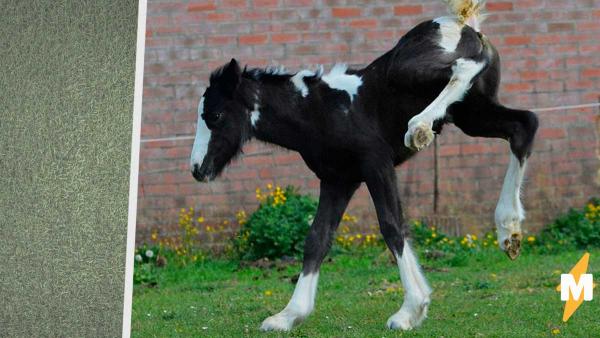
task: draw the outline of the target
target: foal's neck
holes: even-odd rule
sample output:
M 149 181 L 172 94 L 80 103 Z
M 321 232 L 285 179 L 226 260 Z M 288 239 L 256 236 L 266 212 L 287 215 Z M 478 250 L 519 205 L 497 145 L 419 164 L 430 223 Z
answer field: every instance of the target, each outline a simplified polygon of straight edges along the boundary
M 304 119 L 305 115 L 300 108 L 300 103 L 298 100 L 298 95 L 288 83 L 286 79 L 274 81 L 255 81 L 255 102 L 254 109 L 251 113 L 251 119 L 253 134 L 259 140 L 277 145 L 292 150 L 300 150 L 301 139 L 306 130 L 307 123 Z

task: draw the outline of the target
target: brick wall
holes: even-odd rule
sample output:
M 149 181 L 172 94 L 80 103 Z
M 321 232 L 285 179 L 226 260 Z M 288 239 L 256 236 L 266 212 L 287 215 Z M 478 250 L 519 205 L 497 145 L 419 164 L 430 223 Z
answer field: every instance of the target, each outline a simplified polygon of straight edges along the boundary
M 328 68 L 337 61 L 357 66 L 364 65 L 391 48 L 405 32 L 418 22 L 445 14 L 445 7 L 437 0 L 225 0 L 182 2 L 150 0 L 148 5 L 138 223 L 138 238 L 145 238 L 151 229 L 174 229 L 179 208 L 192 206 L 201 209 L 210 223 L 232 218 L 237 209 L 255 209 L 254 189 L 269 183 L 300 186 L 303 192 L 318 195 L 318 182 L 297 154 L 253 141 L 245 147 L 245 151 L 216 182 L 205 185 L 194 182 L 188 170 L 188 159 L 193 141 L 186 137 L 194 134 L 197 102 L 206 85 L 210 71 L 233 57 L 252 66 L 283 64 L 292 69 L 323 64 Z M 502 103 L 522 108 L 538 108 L 598 103 L 600 91 L 600 0 L 517 0 L 511 1 L 489 1 L 487 8 L 490 15 L 482 29 L 499 49 L 503 62 Z M 468 138 L 452 126 L 446 128 L 439 142 L 440 209 L 433 216 L 433 149 L 428 149 L 397 170 L 406 213 L 410 218 L 433 217 L 436 223 L 461 231 L 479 231 L 493 227 L 493 213 L 509 158 L 505 141 Z M 530 164 L 523 196 L 530 229 L 538 228 L 558 213 L 572 206 L 580 206 L 589 196 L 599 194 L 598 170 L 600 166 L 598 108 L 540 110 L 541 129 Z M 374 211 L 366 189 L 361 187 L 349 209 L 366 223 L 374 223 Z M 155 140 L 176 136 L 184 138 L 174 140 Z

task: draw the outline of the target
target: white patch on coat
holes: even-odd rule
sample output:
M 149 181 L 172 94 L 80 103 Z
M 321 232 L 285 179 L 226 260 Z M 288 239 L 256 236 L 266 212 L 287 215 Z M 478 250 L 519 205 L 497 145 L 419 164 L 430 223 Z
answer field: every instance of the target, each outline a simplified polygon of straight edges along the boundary
M 443 118 L 446 114 L 447 109 L 450 105 L 463 99 L 465 95 L 471 87 L 473 78 L 481 72 L 486 63 L 480 63 L 472 60 L 460 58 L 456 60 L 455 64 L 452 68 L 453 73 L 450 80 L 446 86 L 433 102 L 429 105 L 420 113 L 412 118 L 408 124 L 408 130 L 405 136 L 405 145 L 410 148 L 412 136 L 416 129 L 425 124 L 431 129 L 434 121 Z
M 351 74 L 346 74 L 348 67 L 344 64 L 336 64 L 329 73 L 323 76 L 322 79 L 330 88 L 338 90 L 345 91 L 349 96 L 352 103 L 355 95 L 357 95 L 359 87 L 362 85 L 362 80 L 359 76 Z
M 450 17 L 441 17 L 435 19 L 434 22 L 438 23 L 440 32 L 440 40 L 438 43 L 439 46 L 449 53 L 455 52 L 461 39 L 462 30 L 463 26 L 458 22 L 456 18 Z
M 405 292 L 404 297 L 404 301 L 399 311 L 388 319 L 387 326 L 392 329 L 396 329 L 409 330 L 420 325 L 422 321 L 426 318 L 431 295 L 432 291 L 425 278 L 408 242 L 405 240 L 403 251 L 401 256 L 396 254 L 397 261 L 400 273 L 402 284 Z
M 294 85 L 298 91 L 300 91 L 301 95 L 304 97 L 308 96 L 309 92 L 309 90 L 304 80 L 305 77 L 311 77 L 316 75 L 313 71 L 307 70 L 302 70 L 294 75 L 290 80 Z
M 289 331 L 296 325 L 303 321 L 313 311 L 314 307 L 319 275 L 319 273 L 317 272 L 307 275 L 301 274 L 296 285 L 293 295 L 286 307 L 281 312 L 266 319 L 262 322 L 261 330 L 266 331 Z
M 251 123 L 253 127 L 256 127 L 256 124 L 260 118 L 260 114 L 258 102 L 254 104 L 254 109 L 251 113 Z
M 201 115 L 204 109 L 204 97 L 202 97 L 199 103 L 197 123 L 195 139 L 191 155 L 190 165 L 192 171 L 195 165 L 200 166 L 208 150 L 208 147 L 211 135 L 211 131 L 207 126 Z
M 498 236 L 498 241 L 501 249 L 505 249 L 504 244 L 504 240 L 509 238 L 513 233 L 521 234 L 521 223 L 525 218 L 525 212 L 520 199 L 520 193 L 526 165 L 524 161 L 522 166 L 515 155 L 511 153 L 510 162 L 504 180 L 500 196 L 495 212 L 495 220 Z

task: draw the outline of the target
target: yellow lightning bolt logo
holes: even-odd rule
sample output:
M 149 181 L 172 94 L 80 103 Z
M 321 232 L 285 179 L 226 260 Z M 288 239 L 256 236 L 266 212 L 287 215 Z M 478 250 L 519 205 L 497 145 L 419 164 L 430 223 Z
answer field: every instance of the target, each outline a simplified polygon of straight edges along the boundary
M 566 301 L 563 316 L 563 321 L 566 323 L 584 301 L 584 297 L 583 292 L 579 296 L 577 300 L 573 295 L 572 290 L 569 290 L 569 299 Z M 580 283 L 580 277 L 587 272 L 589 261 L 590 253 L 585 253 L 584 255 L 578 262 L 571 270 L 569 274 L 573 276 L 575 283 Z M 562 281 L 561 284 L 555 289 L 560 292 L 562 289 Z M 592 287 L 596 287 L 595 283 Z

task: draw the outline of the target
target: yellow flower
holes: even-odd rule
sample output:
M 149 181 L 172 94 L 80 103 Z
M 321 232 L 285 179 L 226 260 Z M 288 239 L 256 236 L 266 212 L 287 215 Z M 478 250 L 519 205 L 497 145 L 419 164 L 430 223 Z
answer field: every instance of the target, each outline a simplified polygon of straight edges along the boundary
M 533 236 L 529 236 L 527 239 L 528 242 L 531 243 L 535 242 L 536 238 Z
M 476 241 L 477 240 L 477 236 L 476 235 L 472 235 L 471 238 L 472 240 Z
M 357 234 L 356 237 L 357 239 L 361 239 L 362 237 L 362 235 L 361 234 Z
M 561 334 L 560 333 L 560 329 L 556 328 L 553 328 L 555 329 L 551 329 L 553 330 L 551 331 L 553 335 Z
M 436 238 L 437 236 L 437 235 L 435 232 L 431 234 L 432 239 L 433 238 Z
M 273 292 L 270 290 L 266 290 L 264 293 L 264 295 L 268 297 L 268 296 L 272 296 Z
M 200 217 L 197 219 L 198 223 L 204 223 L 205 221 L 204 217 L 200 216 L 202 217 Z
M 273 186 L 270 182 L 268 185 L 267 183 L 267 188 L 268 190 L 272 190 Z

